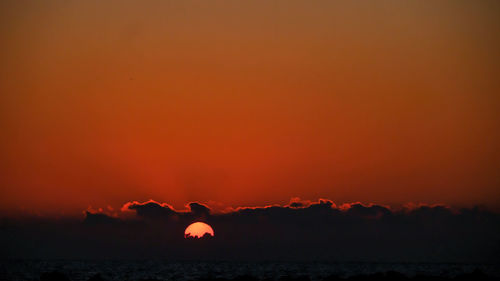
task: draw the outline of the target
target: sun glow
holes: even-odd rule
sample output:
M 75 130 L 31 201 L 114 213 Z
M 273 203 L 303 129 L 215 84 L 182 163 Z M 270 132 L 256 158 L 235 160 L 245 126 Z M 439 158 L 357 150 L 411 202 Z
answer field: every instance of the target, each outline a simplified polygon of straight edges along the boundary
M 184 237 L 187 238 L 201 238 L 208 234 L 209 235 L 213 237 L 214 236 L 214 232 L 211 226 L 205 223 L 201 222 L 195 222 L 188 226 L 185 230 Z

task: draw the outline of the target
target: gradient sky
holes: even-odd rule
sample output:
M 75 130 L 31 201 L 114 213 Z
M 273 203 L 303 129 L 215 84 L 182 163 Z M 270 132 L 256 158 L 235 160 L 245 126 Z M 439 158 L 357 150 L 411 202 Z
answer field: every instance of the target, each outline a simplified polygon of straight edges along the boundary
M 229 206 L 287 203 L 294 195 L 306 199 L 329 198 L 337 202 L 373 202 L 381 204 L 402 204 L 408 202 L 442 203 L 459 206 L 482 205 L 500 208 L 500 2 L 496 1 L 246 1 L 7 1 L 0 2 L 0 211 L 19 210 L 44 213 L 80 212 L 88 207 L 120 206 L 131 200 L 145 201 L 151 198 L 181 208 L 187 201 L 214 202 Z

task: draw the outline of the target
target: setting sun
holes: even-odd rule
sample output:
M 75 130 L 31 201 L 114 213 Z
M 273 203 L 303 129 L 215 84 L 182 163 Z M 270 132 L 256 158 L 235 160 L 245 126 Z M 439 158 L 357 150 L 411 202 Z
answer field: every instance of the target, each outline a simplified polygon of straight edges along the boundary
M 211 226 L 205 223 L 201 222 L 195 222 L 190 225 L 186 228 L 184 236 L 186 237 L 184 238 L 201 238 L 205 236 L 207 234 L 213 237 L 214 236 L 214 232 Z

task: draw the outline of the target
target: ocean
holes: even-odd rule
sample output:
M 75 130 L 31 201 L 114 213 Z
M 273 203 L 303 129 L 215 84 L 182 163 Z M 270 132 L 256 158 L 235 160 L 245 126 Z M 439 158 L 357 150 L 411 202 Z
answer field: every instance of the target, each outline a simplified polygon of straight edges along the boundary
M 0 267 L 0 280 L 17 281 L 40 280 L 41 273 L 57 271 L 63 273 L 73 281 L 86 281 L 91 277 L 99 273 L 104 280 L 118 280 L 122 281 L 148 279 L 185 281 L 206 278 L 219 278 L 232 279 L 236 277 L 250 275 L 261 279 L 276 280 L 284 276 L 294 277 L 305 276 L 314 281 L 333 275 L 344 277 L 395 271 L 410 277 L 418 275 L 452 277 L 478 270 L 490 276 L 500 277 L 500 270 L 498 264 L 433 263 L 387 263 L 365 262 L 280 262 L 276 261 L 254 262 L 214 261 L 177 261 L 143 260 L 138 261 L 122 260 L 10 260 L 3 260 Z

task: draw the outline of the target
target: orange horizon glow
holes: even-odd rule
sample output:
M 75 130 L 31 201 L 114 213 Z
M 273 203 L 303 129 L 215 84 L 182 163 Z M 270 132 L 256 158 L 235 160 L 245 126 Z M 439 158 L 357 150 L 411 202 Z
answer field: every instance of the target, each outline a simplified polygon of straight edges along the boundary
M 64 1 L 4 0 L 0 5 L 0 214 L 12 212 L 79 215 L 90 206 L 114 213 L 126 202 L 145 202 L 151 198 L 171 204 L 172 208 L 183 209 L 186 202 L 203 202 L 219 210 L 249 206 L 286 205 L 291 197 L 311 199 L 328 198 L 336 202 L 362 202 L 391 205 L 419 202 L 464 207 L 479 205 L 500 210 L 500 82 L 500 1 L 444 1 L 425 3 L 416 0 L 387 2 L 383 4 L 343 0 L 211 1 Z

